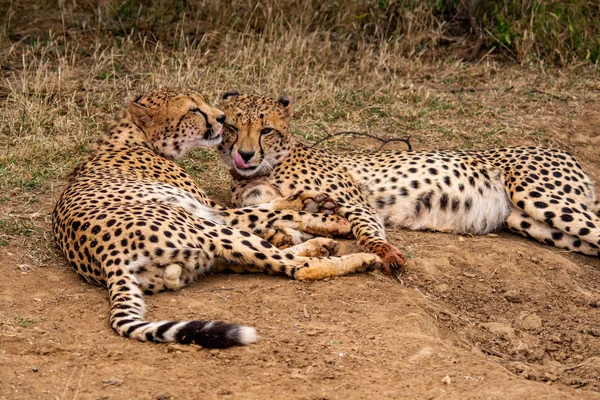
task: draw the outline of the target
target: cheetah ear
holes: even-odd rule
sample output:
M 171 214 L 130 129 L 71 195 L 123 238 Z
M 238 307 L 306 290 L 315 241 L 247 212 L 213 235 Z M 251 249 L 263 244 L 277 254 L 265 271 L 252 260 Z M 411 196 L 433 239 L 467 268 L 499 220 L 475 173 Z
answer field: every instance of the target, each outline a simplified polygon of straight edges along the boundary
M 141 127 L 149 127 L 152 122 L 152 117 L 150 112 L 150 108 L 145 106 L 141 104 L 136 101 L 132 101 L 127 108 L 132 117 L 135 124 Z
M 225 100 L 230 97 L 235 97 L 240 96 L 240 94 L 238 90 L 234 89 L 230 89 L 221 96 L 221 100 Z
M 283 107 L 284 111 L 284 115 L 287 117 L 292 117 L 293 102 L 293 98 L 290 96 L 285 95 L 279 98 L 277 101 L 278 104 Z

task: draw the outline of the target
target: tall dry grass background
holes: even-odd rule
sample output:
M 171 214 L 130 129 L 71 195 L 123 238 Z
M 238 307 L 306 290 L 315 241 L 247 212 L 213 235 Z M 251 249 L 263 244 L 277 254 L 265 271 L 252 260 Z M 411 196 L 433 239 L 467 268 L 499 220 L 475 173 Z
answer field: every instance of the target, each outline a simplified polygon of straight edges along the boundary
M 213 103 L 223 91 L 233 88 L 274 96 L 289 94 L 296 98 L 294 131 L 312 140 L 339 129 L 356 129 L 389 136 L 411 134 L 416 148 L 479 147 L 511 143 L 514 138 L 530 137 L 541 143 L 552 144 L 542 130 L 527 126 L 525 115 L 546 106 L 545 100 L 559 98 L 584 100 L 595 96 L 588 88 L 598 88 L 598 2 L 573 0 L 563 2 L 443 0 L 318 1 L 180 0 L 108 0 L 0 1 L 0 199 L 11 211 L 0 219 L 3 243 L 23 233 L 35 234 L 13 209 L 39 201 L 37 195 L 52 192 L 75 163 L 88 152 L 98 134 L 132 96 L 161 86 L 187 87 L 204 92 Z M 222 184 L 227 175 L 212 151 L 201 151 L 182 162 L 189 172 L 202 178 L 210 193 L 227 193 Z M 342 139 L 336 144 L 342 148 L 349 142 Z

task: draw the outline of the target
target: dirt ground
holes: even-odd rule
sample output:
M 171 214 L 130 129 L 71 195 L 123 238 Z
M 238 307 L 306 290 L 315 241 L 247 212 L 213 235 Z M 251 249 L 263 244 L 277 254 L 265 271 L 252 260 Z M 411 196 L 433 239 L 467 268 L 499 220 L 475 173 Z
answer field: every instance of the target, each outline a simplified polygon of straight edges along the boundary
M 566 252 L 502 232 L 481 237 L 461 236 L 430 232 L 390 231 L 389 237 L 410 256 L 406 273 L 398 281 L 375 272 L 318 282 L 297 282 L 281 277 L 257 275 L 213 275 L 175 293 L 165 293 L 147 298 L 150 318 L 220 319 L 254 325 L 261 336 L 258 343 L 247 347 L 217 350 L 170 344 L 139 343 L 116 336 L 107 324 L 108 304 L 105 290 L 81 282 L 56 251 L 34 264 L 36 245 L 25 237 L 0 247 L 3 277 L 0 281 L 0 399 L 115 399 L 126 398 L 183 399 L 187 398 L 232 399 L 296 398 L 300 399 L 495 398 L 600 398 L 600 260 Z M 568 107 L 532 117 L 528 124 L 533 127 L 543 127 L 551 138 L 574 150 L 595 181 L 600 181 L 599 142 L 600 111 L 594 102 L 585 105 L 577 118 L 567 118 Z M 50 242 L 49 213 L 63 183 L 57 181 L 51 194 L 36 199 L 40 236 Z M 530 144 L 527 138 L 510 144 Z M 345 251 L 352 251 L 352 244 L 345 243 Z M 225 188 L 219 197 L 224 201 L 227 193 Z

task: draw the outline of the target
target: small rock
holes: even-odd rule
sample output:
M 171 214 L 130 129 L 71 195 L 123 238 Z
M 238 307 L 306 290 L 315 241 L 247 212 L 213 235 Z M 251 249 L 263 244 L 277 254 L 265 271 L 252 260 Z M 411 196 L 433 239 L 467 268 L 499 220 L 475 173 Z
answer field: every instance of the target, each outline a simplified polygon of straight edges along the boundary
M 176 351 L 183 352 L 190 352 L 191 350 L 192 349 L 188 346 L 176 343 L 172 343 L 174 344 L 169 344 L 167 347 L 167 352 L 169 353 L 178 352 Z
M 447 292 L 450 288 L 448 284 L 444 283 L 436 286 L 437 291 L 442 292 L 442 293 Z
M 33 271 L 33 269 L 30 265 L 26 264 L 20 264 L 17 268 L 22 272 L 28 272 Z
M 459 236 L 458 239 L 458 241 L 463 242 L 465 241 L 465 238 L 463 236 Z
M 549 372 L 546 372 L 544 375 L 544 377 L 547 381 L 554 382 L 558 380 L 558 377 L 555 375 Z
M 447 375 L 442 379 L 442 383 L 446 385 L 450 385 L 451 383 L 451 378 Z
M 103 380 L 102 381 L 103 384 L 107 385 L 116 386 L 120 386 L 123 382 L 123 380 L 115 377 L 110 377 L 110 378 Z
M 592 336 L 596 337 L 600 337 L 600 329 L 596 328 L 589 328 L 584 332 Z
M 42 355 L 49 355 L 53 354 L 56 350 L 55 348 L 47 346 L 40 348 L 39 353 Z
M 515 336 L 515 330 L 510 325 L 501 323 L 492 322 L 488 323 L 483 323 L 479 325 L 486 329 L 493 334 L 504 340 L 512 340 Z
M 466 277 L 471 278 L 475 278 L 477 275 L 475 273 L 463 272 L 463 275 Z
M 504 297 L 507 301 L 514 303 L 520 303 L 524 302 L 522 296 L 518 290 L 509 290 L 505 292 Z
M 523 363 L 519 362 L 513 362 L 509 364 L 510 369 L 514 371 L 516 373 L 520 375 L 524 378 L 527 379 L 529 378 L 529 374 L 532 369 L 531 367 Z
M 557 344 L 562 343 L 562 340 L 560 334 L 551 334 L 548 339 L 552 342 Z
M 172 398 L 172 395 L 169 393 L 165 393 L 158 395 L 156 398 L 156 400 L 168 400 Z
M 32 372 L 38 372 L 38 368 L 36 366 L 32 366 L 31 369 Z
M 537 314 L 533 313 L 528 313 L 520 315 L 518 322 L 519 327 L 525 330 L 538 330 L 542 328 L 542 320 Z

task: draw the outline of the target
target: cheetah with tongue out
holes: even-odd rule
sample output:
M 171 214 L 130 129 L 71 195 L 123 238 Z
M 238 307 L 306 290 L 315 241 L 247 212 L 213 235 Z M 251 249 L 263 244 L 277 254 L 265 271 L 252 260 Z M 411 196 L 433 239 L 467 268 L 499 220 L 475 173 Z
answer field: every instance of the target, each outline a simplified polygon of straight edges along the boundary
M 313 258 L 335 253 L 337 246 L 331 239 L 318 238 L 282 251 L 252 233 L 264 234 L 273 229 L 291 229 L 320 234 L 348 234 L 350 227 L 348 222 L 335 215 L 313 214 L 301 211 L 281 211 L 287 208 L 302 209 L 307 202 L 312 207 L 321 203 L 330 204 L 325 197 L 305 193 L 285 199 L 278 199 L 260 208 L 226 209 L 208 198 L 182 169 L 171 160 L 179 158 L 191 149 L 201 146 L 216 146 L 221 140 L 221 130 L 225 117 L 221 111 L 206 104 L 200 95 L 192 92 L 160 90 L 130 103 L 119 121 L 100 141 L 97 149 L 89 160 L 76 169 L 68 186 L 59 199 L 54 210 L 52 224 L 55 241 L 80 277 L 90 283 L 107 286 L 110 299 L 110 324 L 118 334 L 143 341 L 193 343 L 208 347 L 224 347 L 249 344 L 257 339 L 253 328 L 216 321 L 146 321 L 143 294 L 151 294 L 168 289 L 175 290 L 213 270 L 217 261 L 226 261 L 255 270 L 282 273 L 297 279 L 318 279 L 351 273 L 379 264 L 379 258 L 371 254 L 358 254 L 335 258 Z
M 485 234 L 505 225 L 514 232 L 554 246 L 595 256 L 599 255 L 600 235 L 600 219 L 593 185 L 589 177 L 572 155 L 565 151 L 536 147 L 518 147 L 476 151 L 389 151 L 360 155 L 344 155 L 307 147 L 292 135 L 289 125 L 292 114 L 291 100 L 285 96 L 276 101 L 263 96 L 243 95 L 234 90 L 224 94 L 219 106 L 226 114 L 224 138 L 218 148 L 233 177 L 232 201 L 235 206 L 258 205 L 304 190 L 318 190 L 328 194 L 338 203 L 337 213 L 350 221 L 353 232 L 363 249 L 377 254 L 382 258 L 385 271 L 389 273 L 405 264 L 403 254 L 386 240 L 384 226 L 459 233 Z

